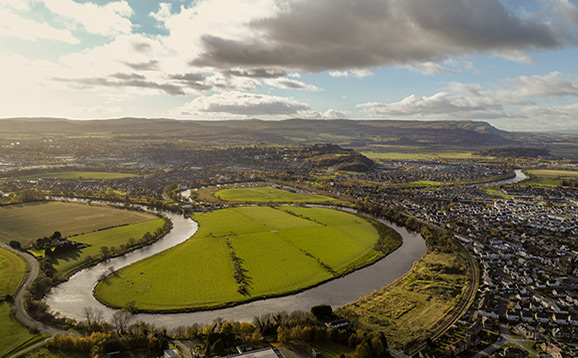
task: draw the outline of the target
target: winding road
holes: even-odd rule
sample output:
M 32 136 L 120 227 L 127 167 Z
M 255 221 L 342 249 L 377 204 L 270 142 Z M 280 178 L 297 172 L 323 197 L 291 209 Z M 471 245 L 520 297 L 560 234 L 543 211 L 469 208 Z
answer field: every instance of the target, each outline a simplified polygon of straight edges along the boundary
M 50 337 L 12 355 L 8 356 L 8 358 L 14 358 L 26 353 L 44 344 L 49 339 L 55 335 L 61 333 L 67 333 L 67 332 L 44 324 L 33 319 L 25 310 L 24 305 L 23 295 L 30 287 L 38 275 L 39 271 L 39 266 L 37 260 L 30 254 L 20 251 L 14 249 L 8 245 L 0 243 L 0 247 L 14 253 L 24 260 L 30 269 L 28 276 L 25 281 L 20 287 L 14 299 L 14 305 L 16 309 L 16 319 L 29 328 L 37 329 L 39 331 L 48 334 Z

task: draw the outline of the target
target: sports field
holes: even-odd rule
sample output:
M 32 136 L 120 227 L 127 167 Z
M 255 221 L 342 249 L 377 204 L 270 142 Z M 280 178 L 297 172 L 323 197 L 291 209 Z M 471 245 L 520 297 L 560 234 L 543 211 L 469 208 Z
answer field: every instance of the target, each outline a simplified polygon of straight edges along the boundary
M 10 306 L 5 302 L 0 302 L 0 357 L 3 357 L 9 353 L 22 349 L 35 343 L 47 337 L 45 335 L 30 334 L 26 328 L 10 316 Z
M 240 207 L 195 214 L 194 218 L 199 224 L 199 231 L 191 239 L 176 247 L 122 269 L 98 284 L 95 289 L 96 296 L 102 301 L 117 307 L 132 307 L 148 311 L 194 309 L 221 306 L 258 297 L 281 294 L 305 288 L 355 268 L 383 254 L 374 249 L 380 235 L 373 224 L 353 214 L 322 208 L 286 207 Z M 243 272 L 243 281 L 239 282 L 234 276 L 239 270 Z M 239 292 L 240 285 L 245 285 L 248 291 L 244 294 Z
M 125 173 L 103 172 L 76 171 L 75 171 L 68 172 L 63 172 L 45 173 L 29 175 L 17 178 L 20 180 L 50 179 L 95 179 L 99 180 L 106 179 L 118 179 L 130 177 L 139 176 L 137 174 Z
M 15 254 L 7 250 L 0 248 L 0 299 L 7 295 L 14 295 L 25 274 L 26 268 L 25 262 Z
M 40 202 L 0 207 L 0 241 L 5 242 L 12 240 L 20 241 L 24 247 L 29 246 L 33 240 L 45 236 L 50 236 L 56 231 L 60 231 L 63 236 L 86 233 L 105 228 L 150 220 L 156 218 L 151 214 L 96 205 L 89 205 L 81 203 L 47 202 Z
M 273 188 L 269 186 L 264 187 L 244 188 L 223 189 L 218 191 L 213 195 L 222 200 L 231 201 L 254 202 L 324 202 L 334 200 L 333 198 L 321 195 L 311 194 L 300 194 L 284 190 Z
M 152 234 L 164 225 L 164 220 L 159 218 L 146 221 L 100 231 L 93 232 L 77 236 L 71 237 L 70 240 L 86 244 L 89 246 L 79 250 L 53 259 L 54 267 L 61 276 L 65 276 L 69 274 L 78 267 L 83 264 L 88 257 L 98 260 L 102 259 L 102 254 L 101 247 L 106 246 L 109 248 L 118 248 L 122 245 L 126 245 L 132 238 L 135 242 L 140 239 L 148 232 Z

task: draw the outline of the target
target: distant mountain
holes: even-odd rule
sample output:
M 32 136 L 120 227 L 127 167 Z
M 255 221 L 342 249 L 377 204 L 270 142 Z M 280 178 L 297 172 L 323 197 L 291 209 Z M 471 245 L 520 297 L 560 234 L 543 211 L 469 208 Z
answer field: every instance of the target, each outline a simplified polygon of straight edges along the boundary
M 147 140 L 172 138 L 188 140 L 204 144 L 245 144 L 264 143 L 293 144 L 332 143 L 354 147 L 361 147 L 374 144 L 408 145 L 493 146 L 516 145 L 519 140 L 517 134 L 500 130 L 485 122 L 473 121 L 408 121 L 386 120 L 315 120 L 293 119 L 278 121 L 249 120 L 203 121 L 165 119 L 126 118 L 106 120 L 71 120 L 56 118 L 12 118 L 0 120 L 0 133 L 17 133 L 63 135 L 102 136 L 104 132 L 110 137 L 121 139 Z

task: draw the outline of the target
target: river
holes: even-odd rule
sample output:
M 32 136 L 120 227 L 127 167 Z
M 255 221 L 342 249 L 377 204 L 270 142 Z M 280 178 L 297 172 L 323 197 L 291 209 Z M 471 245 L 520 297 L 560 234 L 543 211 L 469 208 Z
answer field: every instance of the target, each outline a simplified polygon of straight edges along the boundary
M 420 236 L 385 220 L 380 220 L 385 224 L 390 226 L 400 233 L 403 239 L 403 245 L 388 256 L 374 264 L 318 286 L 289 296 L 260 300 L 228 308 L 187 313 L 163 314 L 135 314 L 132 320 L 141 320 L 159 326 L 170 328 L 197 323 L 210 323 L 219 317 L 229 320 L 250 321 L 255 316 L 282 311 L 309 310 L 313 305 L 328 304 L 335 308 L 355 301 L 360 297 L 370 293 L 392 282 L 407 272 L 416 260 L 426 252 L 425 242 Z M 92 295 L 92 291 L 100 276 L 112 266 L 116 270 L 177 245 L 191 237 L 196 231 L 198 227 L 196 223 L 179 215 L 163 212 L 173 223 L 173 229 L 162 239 L 149 246 L 78 272 L 67 281 L 53 288 L 45 298 L 50 310 L 62 316 L 84 321 L 84 310 L 89 307 L 102 312 L 105 319 L 109 321 L 114 311 L 98 302 Z
M 492 186 L 500 185 L 504 185 L 516 183 L 527 179 L 530 178 L 524 173 L 523 173 L 522 169 L 516 169 L 514 171 L 515 173 L 515 177 L 509 179 L 498 181 L 481 184 L 481 186 L 487 187 Z

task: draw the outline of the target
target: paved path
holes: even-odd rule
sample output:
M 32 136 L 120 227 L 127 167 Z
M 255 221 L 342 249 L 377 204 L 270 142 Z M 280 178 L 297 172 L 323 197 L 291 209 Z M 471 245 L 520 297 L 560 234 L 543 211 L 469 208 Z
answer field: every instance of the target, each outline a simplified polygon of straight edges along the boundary
M 523 339 L 517 338 L 513 336 L 505 324 L 500 323 L 500 340 L 490 345 L 483 350 L 477 353 L 473 358 L 479 358 L 491 355 L 492 354 L 506 345 L 513 344 L 525 351 L 532 356 L 540 356 L 537 352 L 525 346 L 524 342 L 533 342 L 533 340 Z
M 27 262 L 30 269 L 30 272 L 26 280 L 17 293 L 14 300 L 14 305 L 16 308 L 16 317 L 21 323 L 30 328 L 34 328 L 51 336 L 61 333 L 67 333 L 66 331 L 51 327 L 35 320 L 27 313 L 24 307 L 23 295 L 32 284 L 38 275 L 39 271 L 39 266 L 37 260 L 31 255 L 27 253 L 13 249 L 8 245 L 0 243 L 0 247 L 14 253 Z M 42 345 L 47 341 L 45 340 L 38 343 L 9 357 L 9 358 L 16 357 Z

